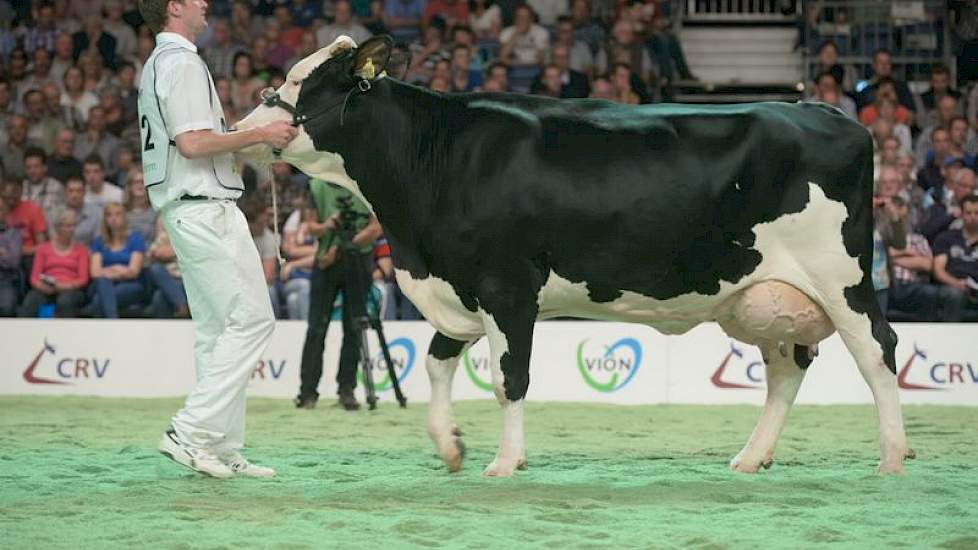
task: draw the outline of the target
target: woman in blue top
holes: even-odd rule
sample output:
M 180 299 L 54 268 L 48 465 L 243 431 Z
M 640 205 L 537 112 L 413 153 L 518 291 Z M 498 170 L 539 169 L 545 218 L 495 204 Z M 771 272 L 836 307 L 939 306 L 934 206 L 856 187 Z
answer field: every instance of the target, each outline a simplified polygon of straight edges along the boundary
M 146 303 L 146 291 L 141 275 L 146 247 L 143 237 L 138 233 L 129 231 L 125 209 L 118 202 L 110 202 L 105 206 L 100 235 L 92 242 L 91 275 L 94 282 L 95 295 L 93 304 L 97 313 L 106 318 L 118 318 L 118 309 Z

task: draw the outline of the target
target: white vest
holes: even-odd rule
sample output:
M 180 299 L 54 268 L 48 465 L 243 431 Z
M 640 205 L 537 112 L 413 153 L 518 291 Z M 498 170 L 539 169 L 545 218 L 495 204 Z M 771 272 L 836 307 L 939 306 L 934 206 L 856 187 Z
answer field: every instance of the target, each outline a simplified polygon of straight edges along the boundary
M 202 94 L 206 93 L 213 124 L 212 132 L 223 134 L 227 133 L 227 126 L 213 80 L 203 61 L 197 54 L 177 42 L 163 41 L 157 46 L 145 63 L 141 77 L 138 103 L 143 167 L 145 183 L 154 207 L 159 208 L 185 194 L 210 196 L 217 198 L 238 198 L 244 187 L 241 178 L 235 171 L 233 154 L 227 153 L 207 158 L 187 159 L 180 154 L 170 136 L 174 129 L 168 127 L 166 112 L 179 104 L 168 106 L 166 102 L 205 101 Z M 167 64 L 165 60 L 171 56 L 192 56 L 206 80 L 207 89 L 179 90 L 168 90 L 173 97 L 164 95 L 164 101 L 160 100 L 159 91 L 166 83 L 157 81 L 157 70 Z M 167 77 L 165 70 L 162 78 Z

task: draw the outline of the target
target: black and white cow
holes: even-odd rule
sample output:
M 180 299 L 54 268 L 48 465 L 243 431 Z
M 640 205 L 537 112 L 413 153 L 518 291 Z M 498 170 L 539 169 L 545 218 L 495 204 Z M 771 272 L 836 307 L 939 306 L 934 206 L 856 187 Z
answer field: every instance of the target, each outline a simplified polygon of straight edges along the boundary
M 528 387 L 532 332 L 537 318 L 572 316 L 644 323 L 666 334 L 680 334 L 705 321 L 717 321 L 733 338 L 760 346 L 767 365 L 768 397 L 761 418 L 745 448 L 731 461 L 731 469 L 752 472 L 770 465 L 777 439 L 819 341 L 838 330 L 874 395 L 880 422 L 881 472 L 900 472 L 909 455 L 894 377 L 896 336 L 879 311 L 870 277 L 872 246 L 872 148 L 869 134 L 838 111 L 825 105 L 773 103 L 723 106 L 652 105 L 635 107 L 595 100 L 563 100 L 507 94 L 440 95 L 399 81 L 382 73 L 390 57 L 390 40 L 376 37 L 357 48 L 345 36 L 295 65 L 286 83 L 237 126 L 245 130 L 278 118 L 291 118 L 301 130 L 280 157 L 310 175 L 338 183 L 363 197 L 375 209 L 393 248 L 398 284 L 438 332 L 430 345 L 427 368 L 432 386 L 428 431 L 451 472 L 461 468 L 462 448 L 454 423 L 449 388 L 461 353 L 481 336 L 489 337 L 493 384 L 505 418 L 500 448 L 485 474 L 508 475 L 524 467 L 523 404 Z M 249 150 L 254 159 L 271 160 L 270 149 Z

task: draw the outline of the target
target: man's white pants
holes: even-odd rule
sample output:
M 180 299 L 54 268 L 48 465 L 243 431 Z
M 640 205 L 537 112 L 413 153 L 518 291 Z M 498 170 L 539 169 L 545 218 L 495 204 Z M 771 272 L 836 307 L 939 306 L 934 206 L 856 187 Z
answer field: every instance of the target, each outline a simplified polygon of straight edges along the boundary
M 273 333 L 275 321 L 259 256 L 244 216 L 234 203 L 229 201 L 185 201 L 171 203 L 162 210 L 163 223 L 178 259 L 195 329 L 195 362 L 197 381 L 184 406 L 172 419 L 172 425 L 180 439 L 192 447 L 207 448 L 219 453 L 240 449 L 244 443 L 246 389 L 253 372 Z

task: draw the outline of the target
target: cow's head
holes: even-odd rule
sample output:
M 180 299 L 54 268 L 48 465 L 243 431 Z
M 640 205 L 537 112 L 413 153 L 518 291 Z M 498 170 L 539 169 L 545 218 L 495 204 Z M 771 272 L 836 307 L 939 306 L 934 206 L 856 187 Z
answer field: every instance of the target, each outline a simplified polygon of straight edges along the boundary
M 262 92 L 263 102 L 235 126 L 239 130 L 247 130 L 259 127 L 276 120 L 292 121 L 299 130 L 298 136 L 286 147 L 280 151 L 273 151 L 269 145 L 256 145 L 241 151 L 241 155 L 261 163 L 271 163 L 277 154 L 279 159 L 295 166 L 307 174 L 343 185 L 360 195 L 358 190 L 343 168 L 343 159 L 333 151 L 317 150 L 309 133 L 313 131 L 318 135 L 338 135 L 341 130 L 341 115 L 352 94 L 362 92 L 371 82 L 382 75 L 390 59 L 392 43 L 389 37 L 377 37 L 367 40 L 359 47 L 348 36 L 341 36 L 332 43 L 298 62 L 288 73 L 285 83 L 276 90 L 267 89 Z

